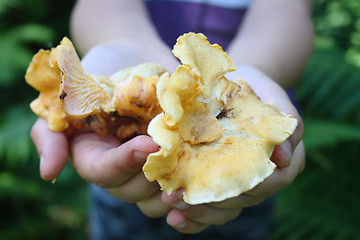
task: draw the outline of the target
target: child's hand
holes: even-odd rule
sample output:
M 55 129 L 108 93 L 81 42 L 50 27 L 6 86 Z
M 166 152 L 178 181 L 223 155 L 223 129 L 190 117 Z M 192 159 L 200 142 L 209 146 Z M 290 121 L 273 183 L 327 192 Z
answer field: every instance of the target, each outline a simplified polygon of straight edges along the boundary
M 60 173 L 66 162 L 70 151 L 75 169 L 84 179 L 108 190 L 114 196 L 129 202 L 136 203 L 142 212 L 149 217 L 160 217 L 168 214 L 167 219 L 168 223 L 179 231 L 187 233 L 195 233 L 201 231 L 211 224 L 221 225 L 237 217 L 241 212 L 243 208 L 255 205 L 259 203 L 269 196 L 277 192 L 291 183 L 304 167 L 304 148 L 301 141 L 303 132 L 302 120 L 283 89 L 272 80 L 252 66 L 242 66 L 236 72 L 228 74 L 229 79 L 234 80 L 233 76 L 242 76 L 250 85 L 263 102 L 272 101 L 284 112 L 292 115 L 298 119 L 298 126 L 294 133 L 285 143 L 276 147 L 271 160 L 279 166 L 270 177 L 253 189 L 237 197 L 216 203 L 189 206 L 182 201 L 181 190 L 168 196 L 161 192 L 157 182 L 150 183 L 146 180 L 142 171 L 142 167 L 149 153 L 158 151 L 158 147 L 149 136 L 139 136 L 125 143 L 120 142 L 114 135 L 101 136 L 87 131 L 76 131 L 69 129 L 61 133 L 50 132 L 44 119 L 39 119 L 34 125 L 31 136 L 42 160 L 40 166 L 41 175 L 44 179 L 49 180 L 56 178 Z M 115 54 L 108 49 L 102 47 L 93 49 L 83 60 L 85 70 L 99 74 L 110 74 L 118 69 L 137 64 L 135 60 L 127 58 L 130 62 L 126 63 L 119 53 Z M 103 54 L 107 54 L 115 61 L 101 61 Z M 116 66 L 108 65 L 112 62 L 116 62 Z M 99 60 L 103 64 L 96 64 Z M 172 65 L 176 65 L 175 60 Z
M 228 75 L 229 79 L 233 80 L 238 76 L 242 76 L 250 85 L 263 102 L 272 101 L 278 106 L 280 110 L 288 114 L 291 114 L 298 119 L 298 126 L 294 133 L 286 142 L 275 148 L 271 160 L 278 165 L 272 175 L 271 175 L 253 189 L 234 198 L 228 199 L 221 202 L 189 206 L 181 200 L 183 195 L 179 189 L 177 193 L 173 193 L 169 196 L 164 192 L 161 200 L 173 208 L 167 216 L 167 223 L 182 233 L 195 233 L 201 231 L 210 225 L 221 225 L 236 218 L 244 208 L 258 204 L 268 197 L 289 185 L 304 168 L 305 164 L 305 153 L 302 141 L 303 128 L 301 119 L 296 110 L 283 89 L 257 69 L 251 66 L 241 66 L 237 71 Z
M 142 171 L 142 167 L 149 153 L 158 151 L 159 147 L 147 136 L 139 136 L 123 144 L 115 135 L 100 136 L 92 132 L 84 130 L 75 130 L 70 128 L 63 132 L 53 132 L 48 129 L 46 120 L 39 118 L 33 127 L 31 134 L 34 143 L 41 159 L 40 172 L 43 179 L 50 180 L 57 178 L 65 165 L 70 154 L 74 166 L 77 171 L 84 179 L 108 190 L 113 195 L 128 202 L 135 203 L 148 200 L 155 199 L 158 204 L 159 208 L 143 209 L 147 214 L 153 217 L 159 217 L 164 215 L 169 211 L 170 207 L 162 203 L 160 188 L 156 182 L 151 183 L 146 180 Z M 134 41 L 117 39 L 111 43 L 94 47 L 82 60 L 82 65 L 86 72 L 100 74 L 110 75 L 119 70 L 145 62 L 153 61 L 167 67 L 169 71 L 174 69 L 178 63 L 169 50 L 162 48 L 158 49 L 154 46 L 144 51 L 144 46 Z

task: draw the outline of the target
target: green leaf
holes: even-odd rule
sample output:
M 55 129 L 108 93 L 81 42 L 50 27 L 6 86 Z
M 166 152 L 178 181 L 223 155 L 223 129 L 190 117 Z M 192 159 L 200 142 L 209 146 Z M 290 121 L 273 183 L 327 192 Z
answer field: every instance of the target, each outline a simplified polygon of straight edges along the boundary
M 360 127 L 348 124 L 324 120 L 304 119 L 304 124 L 305 128 L 304 137 L 303 137 L 306 148 L 309 150 L 317 149 L 325 147 L 333 147 L 341 142 L 350 141 L 360 141 Z
M 3 119 L 1 119 L 0 132 L 0 156 L 4 156 L 5 164 L 9 166 L 15 166 L 24 163 L 29 160 L 32 155 L 34 151 L 34 147 L 31 141 L 30 136 L 30 130 L 32 126 L 36 119 L 36 115 L 32 113 L 29 109 L 28 105 L 21 105 L 17 106 L 14 106 L 8 111 Z
M 342 103 L 352 95 L 356 93 L 356 89 L 360 89 L 360 83 L 359 78 L 358 71 L 354 71 L 348 70 L 349 74 L 344 78 L 338 81 L 342 84 L 337 89 L 331 93 L 332 95 L 331 97 L 327 99 L 326 104 L 324 105 L 320 108 L 318 108 L 318 114 L 321 116 L 332 116 L 334 111 L 335 110 L 339 108 L 339 104 L 347 105 Z M 343 118 L 348 116 L 343 116 Z M 355 92 L 354 91 L 355 88 Z
M 19 5 L 20 1 L 18 0 L 0 0 L 0 16 L 4 14 L 7 10 L 9 8 L 14 7 Z
M 321 80 L 321 84 L 319 84 L 316 88 L 316 92 L 312 95 L 311 96 L 307 102 L 307 106 L 311 107 L 313 109 L 318 109 L 323 107 L 326 102 L 325 100 L 331 99 L 333 97 L 333 93 L 338 91 L 339 85 L 341 84 L 347 69 L 343 66 L 339 66 L 336 70 L 331 72 L 327 71 L 327 75 Z
M 296 89 L 296 95 L 301 104 L 304 115 L 309 116 L 320 117 L 335 120 L 345 120 L 352 123 L 358 121 L 354 118 L 360 111 L 360 95 L 358 94 L 360 91 L 360 69 L 357 68 L 351 65 L 344 60 L 344 56 L 338 53 L 338 50 L 329 49 L 325 52 L 322 50 L 316 50 L 301 80 Z
M 344 99 L 342 103 L 338 105 L 339 106 L 335 108 L 332 115 L 334 119 L 340 120 L 346 116 L 352 117 L 356 116 L 356 113 L 359 113 L 360 109 L 360 95 L 358 91 L 354 91 L 356 92 L 349 93 L 347 98 Z
M 22 79 L 18 76 L 23 76 L 27 67 L 30 62 L 32 57 L 35 53 L 32 51 L 28 45 L 32 43 L 39 43 L 44 44 L 51 41 L 54 36 L 54 31 L 47 27 L 42 25 L 29 23 L 25 25 L 19 26 L 9 30 L 0 35 L 0 67 L 0 86 L 4 86 L 16 84 L 18 79 Z
M 29 181 L 28 179 L 24 179 L 15 175 L 14 173 L 10 172 L 0 172 L 0 187 L 3 191 L 0 191 L 0 198 L 4 196 L 6 194 L 13 194 L 21 196 L 35 199 L 38 198 L 42 191 L 37 181 Z

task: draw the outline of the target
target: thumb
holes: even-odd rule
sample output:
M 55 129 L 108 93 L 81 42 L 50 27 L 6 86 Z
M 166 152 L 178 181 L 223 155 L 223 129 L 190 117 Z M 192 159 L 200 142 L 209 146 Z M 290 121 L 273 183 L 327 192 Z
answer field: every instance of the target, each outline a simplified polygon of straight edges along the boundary
M 159 150 L 158 144 L 157 146 L 149 136 L 138 136 L 121 145 L 120 144 L 119 140 L 112 136 L 99 136 L 92 133 L 78 135 L 72 140 L 71 149 L 73 164 L 80 175 L 86 180 L 104 188 L 108 188 L 120 185 L 128 180 L 140 171 L 149 153 L 154 152 Z
M 281 144 L 276 146 L 275 146 L 274 150 L 270 159 L 271 159 L 271 161 L 275 163 L 278 168 L 282 168 L 287 167 L 290 165 L 291 160 L 293 151 L 290 143 L 288 142 L 290 141 L 286 141 Z

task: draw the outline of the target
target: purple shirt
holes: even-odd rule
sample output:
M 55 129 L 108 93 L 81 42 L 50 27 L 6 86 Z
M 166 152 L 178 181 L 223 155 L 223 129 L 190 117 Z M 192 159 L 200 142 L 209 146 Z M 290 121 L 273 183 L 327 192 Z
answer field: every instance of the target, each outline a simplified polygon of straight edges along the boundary
M 211 0 L 206 1 L 196 0 L 191 1 L 189 0 L 182 1 L 178 0 L 149 0 L 145 1 L 152 20 L 159 34 L 163 40 L 169 47 L 173 47 L 176 42 L 176 39 L 181 35 L 188 32 L 202 33 L 209 38 L 208 39 L 211 44 L 217 43 L 225 50 L 234 37 L 244 17 L 248 4 L 249 0 L 235 1 L 228 0 L 218 1 Z M 226 3 L 233 3 L 233 5 L 230 4 L 226 5 Z

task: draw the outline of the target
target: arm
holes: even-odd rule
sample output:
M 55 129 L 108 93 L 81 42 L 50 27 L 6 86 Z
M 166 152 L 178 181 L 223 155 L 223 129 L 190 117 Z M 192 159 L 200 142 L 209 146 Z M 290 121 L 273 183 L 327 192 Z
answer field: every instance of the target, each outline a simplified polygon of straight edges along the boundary
M 112 48 L 112 50 L 121 54 L 125 51 L 126 58 L 133 57 L 139 62 L 131 62 L 130 65 L 133 65 L 144 62 L 153 62 L 158 63 L 164 66 L 169 70 L 174 70 L 178 63 L 171 53 L 171 49 L 162 42 L 150 20 L 142 0 L 109 0 L 105 1 L 89 0 L 79 0 L 74 9 L 71 20 L 71 29 L 72 37 L 81 54 L 87 53 L 94 47 L 103 46 Z
M 108 42 L 121 37 L 143 40 L 152 40 L 160 43 L 160 41 L 153 27 L 150 23 L 147 13 L 141 1 L 137 0 L 109 0 L 105 2 L 94 0 L 79 0 L 74 8 L 71 20 L 71 28 L 72 36 L 77 43 L 79 43 L 78 49 L 84 54 L 94 46 Z
M 245 17 L 244 22 L 235 38 L 229 48 L 229 54 L 237 64 L 247 64 L 255 66 L 277 82 L 284 88 L 293 86 L 303 69 L 311 54 L 312 48 L 313 33 L 311 15 L 312 0 L 255 0 Z

